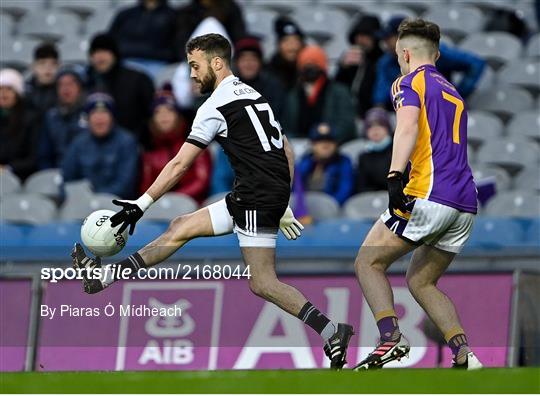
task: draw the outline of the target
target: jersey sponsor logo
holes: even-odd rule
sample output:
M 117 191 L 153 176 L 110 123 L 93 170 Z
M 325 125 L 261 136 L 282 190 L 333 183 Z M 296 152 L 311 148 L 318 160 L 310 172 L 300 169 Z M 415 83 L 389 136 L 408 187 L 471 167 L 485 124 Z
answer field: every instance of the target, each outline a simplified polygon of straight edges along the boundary
M 253 89 L 249 87 L 245 88 L 238 89 L 233 91 L 235 95 L 239 96 L 247 94 L 255 93 L 256 91 Z
M 395 93 L 393 97 L 394 107 L 401 105 L 404 99 L 403 92 L 404 94 L 403 90 L 401 90 Z

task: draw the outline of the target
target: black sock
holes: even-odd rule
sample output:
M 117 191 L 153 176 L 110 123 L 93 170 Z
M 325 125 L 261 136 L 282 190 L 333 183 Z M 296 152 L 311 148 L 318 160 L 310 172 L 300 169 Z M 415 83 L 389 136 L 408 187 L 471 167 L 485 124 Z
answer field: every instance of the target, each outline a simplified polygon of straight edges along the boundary
M 298 318 L 312 328 L 319 334 L 324 338 L 327 339 L 332 335 L 334 327 L 330 320 L 309 302 L 307 302 L 302 308 L 298 314 Z M 332 329 L 331 330 L 329 324 L 331 324 Z M 323 330 L 326 334 L 323 334 Z
M 146 268 L 146 265 L 143 259 L 140 255 L 140 254 L 136 252 L 125 259 L 115 264 L 120 268 L 123 269 L 123 268 L 127 268 L 131 269 L 131 273 L 132 275 L 136 274 L 138 270 L 142 268 Z

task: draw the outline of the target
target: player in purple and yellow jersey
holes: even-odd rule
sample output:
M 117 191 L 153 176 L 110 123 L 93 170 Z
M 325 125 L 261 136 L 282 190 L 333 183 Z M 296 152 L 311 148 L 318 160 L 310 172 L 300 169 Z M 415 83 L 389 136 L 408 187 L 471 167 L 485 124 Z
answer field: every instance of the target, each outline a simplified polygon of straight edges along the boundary
M 388 267 L 400 257 L 415 249 L 406 276 L 409 289 L 414 297 L 444 336 L 452 351 L 454 367 L 473 369 L 483 367 L 470 349 L 453 303 L 437 286 L 437 282 L 469 237 L 477 209 L 477 192 L 467 158 L 467 113 L 464 102 L 455 88 L 436 70 L 435 63 L 439 56 L 440 31 L 438 25 L 420 19 L 403 21 L 400 25 L 396 50 L 402 74 L 393 84 L 391 94 L 397 118 L 391 166 L 388 176 L 389 208 L 372 228 L 359 251 L 355 264 L 356 273 L 364 295 L 374 315 L 380 334 L 380 342 L 373 352 L 354 368 L 358 370 L 381 367 L 385 364 L 409 354 L 410 345 L 400 331 L 393 303 L 393 294 L 385 273 Z M 402 174 L 410 162 L 409 183 L 403 189 Z

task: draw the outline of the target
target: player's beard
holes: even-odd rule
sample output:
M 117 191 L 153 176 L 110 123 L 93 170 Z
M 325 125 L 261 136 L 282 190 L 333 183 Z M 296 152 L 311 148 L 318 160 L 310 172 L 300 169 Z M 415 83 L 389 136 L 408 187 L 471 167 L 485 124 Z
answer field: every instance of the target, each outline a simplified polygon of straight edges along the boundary
M 211 93 L 214 89 L 217 78 L 216 75 L 211 67 L 209 65 L 207 74 L 200 82 L 200 93 L 203 94 Z

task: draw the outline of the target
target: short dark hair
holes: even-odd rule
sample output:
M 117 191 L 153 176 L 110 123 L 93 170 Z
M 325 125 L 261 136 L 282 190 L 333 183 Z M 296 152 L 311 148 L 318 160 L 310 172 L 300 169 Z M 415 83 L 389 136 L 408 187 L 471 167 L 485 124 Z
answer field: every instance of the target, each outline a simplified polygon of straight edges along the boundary
M 231 63 L 232 50 L 229 41 L 223 36 L 219 34 L 211 33 L 190 39 L 186 45 L 186 53 L 190 54 L 195 50 L 199 50 L 205 52 L 209 60 L 214 57 L 219 57 L 225 60 L 229 66 Z
M 42 43 L 34 49 L 34 60 L 44 59 L 48 59 L 51 58 L 57 60 L 59 59 L 59 54 L 57 49 L 55 45 L 51 43 Z
M 417 37 L 422 38 L 430 42 L 434 45 L 435 49 L 439 49 L 440 33 L 440 29 L 438 25 L 420 18 L 415 19 L 406 19 L 401 22 L 398 28 L 398 40 L 408 36 L 413 36 Z

